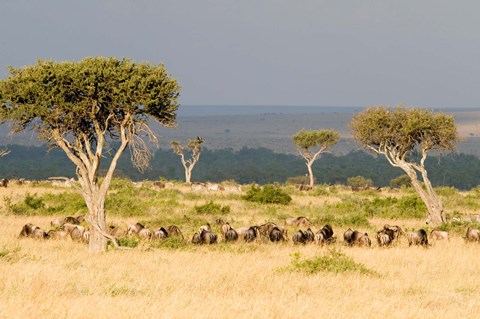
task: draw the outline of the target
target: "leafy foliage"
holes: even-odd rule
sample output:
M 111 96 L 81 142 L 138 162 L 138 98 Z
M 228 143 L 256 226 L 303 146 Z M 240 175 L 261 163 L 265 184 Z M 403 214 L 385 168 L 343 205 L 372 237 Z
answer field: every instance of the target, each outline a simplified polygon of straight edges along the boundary
M 289 204 L 292 200 L 291 196 L 286 193 L 279 188 L 275 187 L 272 185 L 266 185 L 262 188 L 256 187 L 252 187 L 246 194 L 241 197 L 248 201 L 261 203 L 266 204 L 281 204 L 285 205 Z
M 293 254 L 290 266 L 285 268 L 284 270 L 292 272 L 302 272 L 311 275 L 323 272 L 331 272 L 336 274 L 349 272 L 358 273 L 364 275 L 380 276 L 377 272 L 369 269 L 361 263 L 358 263 L 341 251 L 334 249 L 329 249 L 327 253 L 322 256 L 318 256 L 308 259 L 301 259 L 300 253 Z
M 409 176 L 405 174 L 395 178 L 390 181 L 389 186 L 393 188 L 410 187 L 411 187 L 411 180 Z
M 230 206 L 227 205 L 223 206 L 219 205 L 221 204 L 216 204 L 212 201 L 209 201 L 203 205 L 195 205 L 195 211 L 200 214 L 217 214 L 221 215 L 226 214 L 230 212 Z
M 357 176 L 355 177 L 351 177 L 347 179 L 347 185 L 351 187 L 353 190 L 366 189 L 373 186 L 373 181 L 370 179 L 366 179 L 365 177 L 361 176 Z
M 302 129 L 294 135 L 292 137 L 294 144 L 298 147 L 302 149 L 308 149 L 314 147 L 319 146 L 327 148 L 332 146 L 336 144 L 340 137 L 339 133 L 335 131 L 329 130 L 308 130 Z

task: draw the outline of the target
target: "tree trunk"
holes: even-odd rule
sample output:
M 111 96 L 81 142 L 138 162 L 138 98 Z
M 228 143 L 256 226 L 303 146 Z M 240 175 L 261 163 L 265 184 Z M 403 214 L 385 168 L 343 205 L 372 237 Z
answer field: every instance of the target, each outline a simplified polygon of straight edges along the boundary
M 312 187 L 314 186 L 314 177 L 312 169 L 313 161 L 311 162 L 307 162 L 306 165 L 308 170 L 309 182 L 309 186 Z
M 404 170 L 411 179 L 412 185 L 426 206 L 428 211 L 428 215 L 426 221 L 427 225 L 431 222 L 434 225 L 438 225 L 445 221 L 443 215 L 443 210 L 441 200 L 436 194 L 431 186 L 431 184 L 425 174 L 422 174 L 425 183 L 428 190 L 428 193 L 422 186 L 422 185 L 418 179 L 415 170 L 407 165 L 401 165 L 400 167 Z
M 185 180 L 187 184 L 191 184 L 191 172 L 192 170 L 188 168 L 185 168 Z
M 95 198 L 90 205 L 88 205 L 91 218 L 103 231 L 107 232 L 106 222 L 105 205 L 105 198 Z M 90 227 L 89 251 L 95 253 L 101 252 L 105 252 L 107 248 L 107 238 L 102 234 L 94 227 Z M 102 195 L 98 194 L 97 193 L 97 197 Z

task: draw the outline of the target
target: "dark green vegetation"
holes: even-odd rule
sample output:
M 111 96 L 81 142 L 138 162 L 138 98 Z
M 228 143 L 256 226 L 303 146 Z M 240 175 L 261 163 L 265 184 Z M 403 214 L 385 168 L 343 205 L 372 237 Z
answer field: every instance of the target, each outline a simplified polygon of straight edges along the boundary
M 279 188 L 272 185 L 266 185 L 262 188 L 256 187 L 252 187 L 242 198 L 248 201 L 261 203 L 264 204 L 280 204 L 285 205 L 289 204 L 292 200 L 291 196 L 289 195 Z
M 202 154 L 202 160 L 198 162 L 192 177 L 192 181 L 207 181 L 218 182 L 226 180 L 234 180 L 243 184 L 255 182 L 261 184 L 278 182 L 283 184 L 289 177 L 304 176 L 305 172 L 305 165 L 303 159 L 293 155 L 280 154 L 264 148 L 257 149 L 245 148 L 236 152 L 230 149 L 218 150 L 211 150 L 205 149 Z M 404 174 L 402 170 L 391 166 L 384 157 L 375 157 L 362 151 L 356 151 L 348 154 L 335 156 L 327 153 L 317 160 L 313 168 L 317 183 L 336 184 L 346 184 L 349 177 L 362 176 L 372 180 L 375 186 L 388 186 L 391 180 Z M 52 176 L 64 176 L 73 177 L 74 167 L 60 149 L 48 152 L 46 147 L 33 147 L 14 145 L 10 145 L 6 147 L 13 152 L 1 159 L 0 172 L 0 178 L 24 178 L 36 180 L 45 179 Z M 451 186 L 462 190 L 474 188 L 480 183 L 480 159 L 473 155 L 459 154 L 450 154 L 442 156 L 431 156 L 426 159 L 426 166 L 429 172 L 429 177 L 434 186 Z M 116 172 L 116 177 L 126 177 L 136 180 L 157 180 L 162 177 L 171 180 L 184 180 L 184 170 L 177 156 L 170 150 L 160 149 L 155 154 L 154 158 L 151 162 L 151 169 L 142 174 L 132 166 L 128 153 L 120 159 Z M 101 167 L 101 173 L 105 171 L 110 155 L 106 153 L 106 158 Z

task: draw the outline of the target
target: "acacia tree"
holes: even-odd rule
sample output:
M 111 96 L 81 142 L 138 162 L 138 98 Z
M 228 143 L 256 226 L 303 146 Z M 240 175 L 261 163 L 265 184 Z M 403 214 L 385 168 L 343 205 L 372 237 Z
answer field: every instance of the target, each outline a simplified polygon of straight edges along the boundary
M 292 136 L 293 142 L 296 146 L 300 155 L 306 160 L 306 165 L 308 170 L 309 182 L 310 180 L 309 186 L 313 188 L 314 182 L 314 177 L 312 169 L 313 164 L 320 154 L 326 152 L 328 148 L 336 144 L 340 137 L 339 133 L 335 131 L 331 130 L 306 130 L 302 129 L 294 135 Z
M 185 170 L 185 182 L 190 185 L 191 181 L 191 174 L 193 169 L 195 165 L 198 161 L 202 151 L 203 138 L 198 137 L 197 138 L 189 140 L 186 145 L 182 145 L 177 141 L 172 141 L 171 146 L 175 154 L 179 155 L 183 166 Z M 186 159 L 185 153 L 188 149 L 191 153 L 190 158 Z
M 427 154 L 431 151 L 454 151 L 459 138 L 453 116 L 422 109 L 401 107 L 393 108 L 379 106 L 368 108 L 364 111 L 355 115 L 350 125 L 355 139 L 368 149 L 385 157 L 392 166 L 401 168 L 408 175 L 414 188 L 425 204 L 428 210 L 427 222 L 438 224 L 445 220 L 441 199 L 436 193 L 429 179 L 425 165 Z M 419 178 L 419 174 L 423 182 L 423 186 Z
M 13 133 L 31 129 L 50 145 L 60 147 L 75 165 L 79 185 L 74 186 L 81 192 L 89 211 L 87 219 L 91 226 L 89 249 L 92 252 L 105 252 L 108 238 L 118 247 L 118 241 L 107 233 L 105 209 L 105 199 L 118 160 L 127 147 L 131 148 L 132 160 L 139 169 L 147 167 L 151 157 L 146 138 L 157 141 L 148 126 L 147 119 L 151 118 L 168 127 L 175 124 L 179 87 L 176 81 L 166 71 L 163 65 L 156 65 L 145 63 L 138 64 L 129 59 L 94 57 L 75 62 L 38 61 L 35 65 L 18 68 L 10 68 L 8 77 L 0 81 L 1 119 L 11 123 Z M 102 182 L 98 180 L 99 167 L 107 152 L 113 157 Z

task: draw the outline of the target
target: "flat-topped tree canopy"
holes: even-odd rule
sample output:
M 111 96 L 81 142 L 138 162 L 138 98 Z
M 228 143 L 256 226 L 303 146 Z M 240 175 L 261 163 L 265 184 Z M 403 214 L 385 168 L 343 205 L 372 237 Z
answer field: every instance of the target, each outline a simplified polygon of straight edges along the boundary
M 89 141 L 97 141 L 96 128 L 109 134 L 111 138 L 116 138 L 122 125 L 130 116 L 132 125 L 145 122 L 148 116 L 167 126 L 175 125 L 179 87 L 175 79 L 172 79 L 163 66 L 146 63 L 136 63 L 129 59 L 123 59 L 99 57 L 90 57 L 77 62 L 71 61 L 58 62 L 46 60 L 38 60 L 36 65 L 15 68 L 9 67 L 9 76 L 0 82 L 0 98 L 2 105 L 4 118 L 13 124 L 13 131 L 17 132 L 30 128 L 39 131 L 40 137 L 49 142 L 52 138 L 51 130 L 56 130 L 63 136 L 78 138 L 88 137 Z
M 459 139 L 453 116 L 447 115 L 443 113 L 435 113 L 429 110 L 416 108 L 409 108 L 401 106 L 395 108 L 387 107 L 378 106 L 368 108 L 362 112 L 355 115 L 350 125 L 354 138 L 364 146 L 370 149 L 390 149 L 395 151 L 399 158 L 406 158 L 410 152 L 418 150 L 427 152 L 432 150 L 443 151 L 455 151 Z
M 115 239 L 107 233 L 105 218 L 105 198 L 118 160 L 126 148 L 130 145 L 133 163 L 141 170 L 148 167 L 151 156 L 144 138 L 148 136 L 155 141 L 155 137 L 149 128 L 147 120 L 151 118 L 166 126 L 174 126 L 178 107 L 179 85 L 166 71 L 163 65 L 155 65 L 148 63 L 136 63 L 130 59 L 123 59 L 99 57 L 89 57 L 76 62 L 72 61 L 57 62 L 39 59 L 35 65 L 9 69 L 9 77 L 0 81 L 0 91 L 1 119 L 12 124 L 13 133 L 29 129 L 36 131 L 41 139 L 61 148 L 76 166 L 76 172 L 80 186 L 74 185 L 82 193 L 89 211 L 87 219 L 93 228 L 90 238 L 90 251 L 97 252 L 106 250 L 107 237 L 118 246 Z M 120 141 L 120 146 L 115 150 L 103 181 L 98 182 L 98 174 L 107 138 Z

